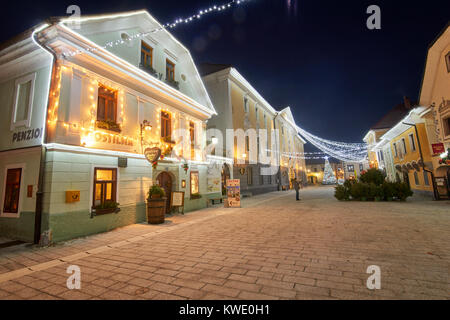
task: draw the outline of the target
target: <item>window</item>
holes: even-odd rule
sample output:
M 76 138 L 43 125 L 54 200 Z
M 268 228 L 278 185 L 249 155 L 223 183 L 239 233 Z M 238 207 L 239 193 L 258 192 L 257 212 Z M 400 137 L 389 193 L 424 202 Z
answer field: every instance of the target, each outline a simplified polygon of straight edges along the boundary
M 415 184 L 418 185 L 420 184 L 419 181 L 418 175 L 416 170 L 415 172 L 414 170 L 414 176 Z
M 445 58 L 447 67 L 447 70 L 450 74 L 450 52 L 448 52 Z
M 190 175 L 190 186 L 191 196 L 199 194 L 199 173 L 197 172 L 191 172 Z
M 406 154 L 407 152 L 406 146 L 406 142 L 404 138 L 403 137 L 401 141 L 402 141 L 403 150 L 403 154 Z
M 249 137 L 248 134 L 245 138 L 245 145 L 246 147 L 245 146 L 247 153 L 250 149 L 249 148 Z
M 98 92 L 97 118 L 98 121 L 108 121 L 116 123 L 117 117 L 117 90 L 112 90 L 102 85 L 99 85 Z
M 108 205 L 108 203 L 116 203 L 117 179 L 117 169 L 113 168 L 94 168 L 94 184 L 93 207 L 103 207 Z
M 4 194 L 3 213 L 7 213 L 18 214 L 19 212 L 19 204 L 20 192 L 22 173 L 22 168 L 12 168 L 6 170 L 5 189 Z
M 424 184 L 427 186 L 431 185 L 429 183 L 428 173 L 425 171 L 423 171 L 424 179 Z
M 11 125 L 11 130 L 19 126 L 24 126 L 29 127 L 31 120 L 31 115 L 33 100 L 34 85 L 35 81 L 36 74 L 35 73 L 18 79 L 15 82 L 14 104 L 13 109 Z
M 252 185 L 253 183 L 253 172 L 252 167 L 248 167 L 247 170 L 247 183 L 248 185 Z
M 363 164 L 359 164 L 359 168 L 360 172 L 363 171 Z
M 395 155 L 395 157 L 398 157 L 398 154 L 397 147 L 396 143 L 393 143 L 393 147 Z
M 415 143 L 414 134 L 410 134 L 409 136 L 411 151 L 416 151 L 416 147 Z
M 259 119 L 259 116 L 258 107 L 255 107 L 255 113 L 256 121 L 260 120 Z
M 195 126 L 194 122 L 190 121 L 189 124 L 189 129 L 191 144 L 191 159 L 194 159 L 195 157 Z
M 161 114 L 161 137 L 163 138 L 170 139 L 171 135 L 171 115 L 167 112 L 162 111 Z
M 353 172 L 354 170 L 354 165 L 349 165 L 347 166 L 348 172 Z
M 141 41 L 141 65 L 144 67 L 152 67 L 153 65 L 153 48 L 152 48 L 149 46 L 143 41 Z
M 313 170 L 314 172 L 318 172 L 317 168 L 315 166 Z
M 167 58 L 166 61 L 166 79 L 170 81 L 175 81 L 175 64 L 169 60 Z
M 445 136 L 450 136 L 450 117 L 446 117 L 448 118 L 443 119 L 443 123 L 444 131 Z
M 247 113 L 248 113 L 249 110 L 248 105 L 248 100 L 245 96 L 244 98 L 244 112 Z

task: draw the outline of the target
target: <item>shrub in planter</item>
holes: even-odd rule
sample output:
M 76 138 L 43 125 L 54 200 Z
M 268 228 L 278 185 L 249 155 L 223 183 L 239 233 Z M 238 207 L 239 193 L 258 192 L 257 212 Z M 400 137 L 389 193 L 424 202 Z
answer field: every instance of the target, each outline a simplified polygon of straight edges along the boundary
M 413 193 L 410 188 L 410 186 L 406 183 L 395 183 L 394 186 L 394 191 L 395 189 L 394 195 L 396 198 L 402 201 L 404 201 L 409 197 L 413 195 Z
M 343 186 L 344 185 L 339 185 L 335 187 L 335 192 L 334 196 L 337 197 L 335 198 L 341 201 L 344 200 L 349 200 L 350 196 L 350 194 L 349 189 Z
M 380 170 L 373 168 L 372 168 L 360 175 L 360 181 L 364 183 L 372 183 L 378 186 L 384 183 L 385 177 L 384 173 Z
M 148 194 L 148 199 L 161 198 L 165 196 L 165 191 L 161 187 L 157 185 L 152 185 L 154 186 L 150 187 Z

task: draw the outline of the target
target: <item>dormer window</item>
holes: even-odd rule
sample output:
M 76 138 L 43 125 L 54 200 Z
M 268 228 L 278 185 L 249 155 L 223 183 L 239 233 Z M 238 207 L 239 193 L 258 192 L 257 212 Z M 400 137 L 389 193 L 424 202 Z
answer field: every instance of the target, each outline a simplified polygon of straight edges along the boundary
M 166 61 L 166 80 L 171 81 L 175 81 L 175 64 L 169 60 L 167 58 Z
M 152 48 L 149 46 L 143 41 L 141 43 L 141 64 L 145 69 L 145 67 L 149 67 L 152 68 L 153 66 L 153 48 Z

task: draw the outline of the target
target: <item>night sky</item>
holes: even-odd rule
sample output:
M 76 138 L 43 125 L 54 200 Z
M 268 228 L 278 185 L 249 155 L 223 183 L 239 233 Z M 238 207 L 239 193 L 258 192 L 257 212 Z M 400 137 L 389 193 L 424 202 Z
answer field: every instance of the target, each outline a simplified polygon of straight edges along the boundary
M 278 110 L 290 105 L 298 125 L 318 136 L 337 141 L 360 142 L 367 130 L 382 116 L 395 105 L 401 102 L 404 95 L 411 97 L 412 101 L 417 101 L 428 46 L 445 26 L 450 19 L 450 1 L 431 0 L 425 1 L 372 1 L 253 0 L 238 8 L 203 17 L 200 21 L 177 27 L 172 33 L 190 50 L 196 63 L 206 62 L 231 64 Z M 141 9 L 145 8 L 162 23 L 170 22 L 177 18 L 190 15 L 206 7 L 224 2 L 207 0 L 154 0 L 122 1 L 118 0 L 74 1 L 35 1 L 23 0 L 19 10 L 14 2 L 2 3 L 3 14 L 0 42 L 5 40 L 37 24 L 47 17 L 65 15 L 66 9 L 71 4 L 79 4 L 82 14 L 96 14 Z M 373 31 L 366 28 L 366 9 L 372 3 L 381 7 L 382 29 Z

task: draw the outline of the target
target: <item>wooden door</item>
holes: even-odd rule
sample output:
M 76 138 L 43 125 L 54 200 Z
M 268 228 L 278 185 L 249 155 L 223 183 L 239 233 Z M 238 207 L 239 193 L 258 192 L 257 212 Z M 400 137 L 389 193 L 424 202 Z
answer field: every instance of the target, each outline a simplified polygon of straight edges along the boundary
M 169 173 L 165 172 L 161 172 L 157 177 L 157 184 L 164 189 L 166 196 L 167 200 L 166 201 L 166 214 L 170 213 L 170 209 L 171 205 L 170 201 L 171 201 L 172 184 L 172 179 Z

